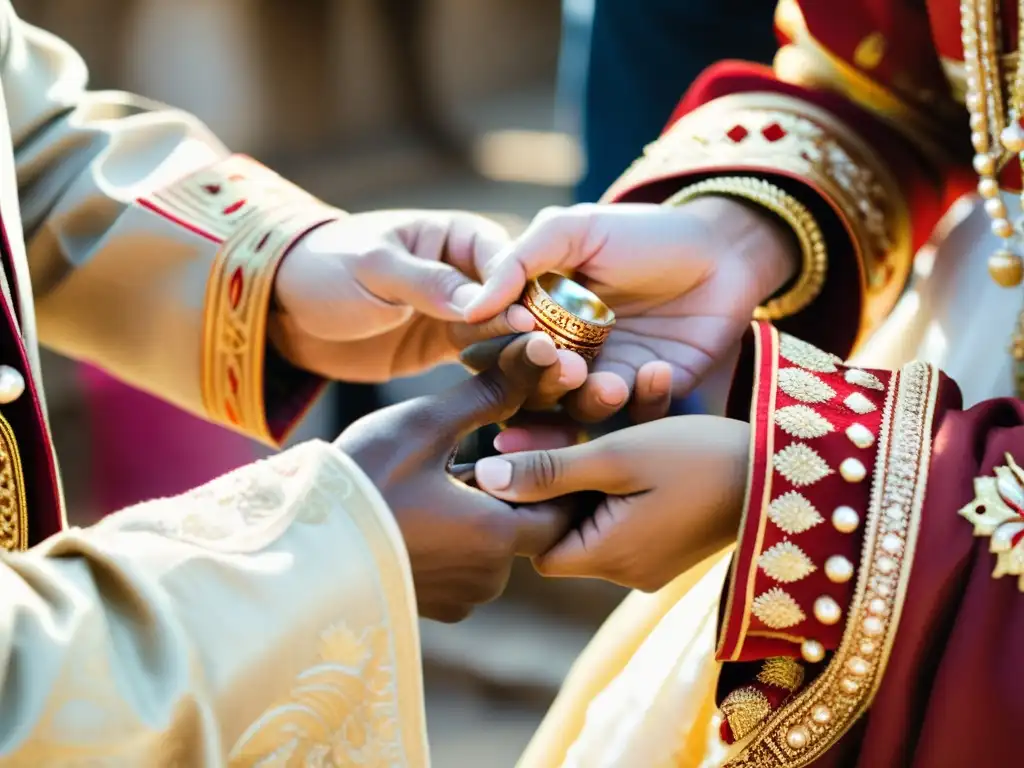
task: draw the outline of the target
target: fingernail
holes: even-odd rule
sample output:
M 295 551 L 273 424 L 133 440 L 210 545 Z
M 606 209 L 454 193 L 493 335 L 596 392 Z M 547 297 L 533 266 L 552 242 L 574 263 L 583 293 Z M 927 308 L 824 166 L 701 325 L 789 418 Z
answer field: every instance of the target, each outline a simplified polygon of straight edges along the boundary
M 461 312 L 465 312 L 474 301 L 482 293 L 483 289 L 479 284 L 473 283 L 468 283 L 458 287 L 453 293 L 451 305 Z
M 503 459 L 494 457 L 488 457 L 477 462 L 475 469 L 477 484 L 484 488 L 495 490 L 504 490 L 511 484 L 513 467 L 511 463 Z
M 624 401 L 620 394 L 599 390 L 597 394 L 598 399 L 602 404 L 610 406 L 618 406 Z

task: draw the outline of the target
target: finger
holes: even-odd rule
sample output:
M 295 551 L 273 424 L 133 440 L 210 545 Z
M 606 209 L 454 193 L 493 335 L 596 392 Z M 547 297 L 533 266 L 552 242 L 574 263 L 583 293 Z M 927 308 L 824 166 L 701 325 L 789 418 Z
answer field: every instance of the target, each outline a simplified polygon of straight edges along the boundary
M 471 322 L 480 321 L 493 316 L 518 299 L 529 279 L 549 271 L 574 269 L 587 258 L 587 249 L 582 245 L 587 239 L 595 206 L 581 205 L 565 209 L 549 209 L 541 213 L 518 240 L 488 264 L 486 278 L 483 289 L 467 308 L 466 318 Z
M 439 394 L 421 398 L 415 406 L 424 417 L 437 425 L 440 450 L 479 428 L 508 418 L 520 408 L 528 395 L 535 389 L 544 370 L 558 362 L 557 351 L 551 339 L 540 331 L 516 337 L 499 355 L 497 366 Z
M 606 371 L 591 373 L 584 384 L 578 389 L 568 394 L 564 401 L 566 412 L 572 418 L 582 423 L 594 423 L 603 421 L 617 413 L 628 403 L 630 391 L 628 384 L 620 375 Z
M 568 500 L 557 501 L 513 508 L 509 513 L 515 516 L 515 554 L 526 557 L 535 557 L 552 549 L 566 534 L 570 530 L 575 516 L 574 505 Z
M 397 246 L 376 251 L 361 262 L 356 270 L 356 277 L 365 289 L 380 300 L 391 304 L 408 306 L 432 318 L 450 321 L 460 321 L 464 319 L 466 308 L 481 291 L 482 287 L 452 265 L 443 262 L 420 258 Z
M 591 514 L 546 551 L 534 558 L 534 565 L 537 571 L 546 577 L 577 577 L 606 578 L 610 569 L 610 542 L 614 541 L 613 532 L 617 519 L 616 511 L 623 512 L 618 508 L 629 502 L 625 499 L 604 499 Z
M 635 388 L 629 408 L 632 421 L 637 424 L 655 420 L 667 415 L 671 406 L 672 394 L 673 372 L 670 364 L 661 361 L 644 364 L 638 371 Z
M 552 450 L 540 450 L 481 459 L 476 465 L 476 483 L 481 489 L 500 499 L 512 502 L 525 503 L 548 500 L 578 492 L 591 490 L 619 494 L 634 492 L 626 459 L 617 450 L 617 437 L 613 434 L 588 443 Z
M 449 325 L 449 335 L 454 348 L 467 352 L 472 363 L 462 359 L 463 364 L 474 370 L 485 370 L 495 364 L 504 344 L 496 349 L 486 346 L 479 350 L 475 349 L 476 345 L 496 338 L 533 331 L 536 327 L 536 322 L 532 314 L 522 305 L 513 305 L 492 319 L 479 324 L 457 323 Z
M 537 411 L 549 410 L 557 405 L 567 393 L 580 387 L 586 380 L 588 373 L 586 361 L 578 354 L 569 350 L 558 350 L 559 363 L 544 372 L 536 390 L 527 400 L 524 407 Z
M 569 425 L 561 426 L 548 425 L 550 426 L 510 427 L 505 429 L 495 437 L 493 444 L 495 449 L 501 453 L 513 453 L 537 450 L 549 450 L 567 447 L 580 442 L 580 428 Z

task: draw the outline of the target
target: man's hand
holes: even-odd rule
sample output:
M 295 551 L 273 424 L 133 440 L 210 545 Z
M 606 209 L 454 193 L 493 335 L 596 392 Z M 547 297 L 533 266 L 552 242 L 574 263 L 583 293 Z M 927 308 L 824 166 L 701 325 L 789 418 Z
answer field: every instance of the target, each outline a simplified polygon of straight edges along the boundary
M 581 421 L 601 421 L 623 407 L 637 393 L 646 393 L 654 407 L 641 407 L 643 420 L 667 413 L 668 399 L 659 395 L 666 386 L 676 398 L 690 392 L 710 369 L 727 359 L 744 332 L 756 306 L 778 290 L 794 275 L 799 260 L 795 245 L 784 226 L 769 215 L 732 199 L 707 197 L 673 208 L 650 204 L 584 205 L 542 212 L 524 235 L 488 267 L 483 291 L 469 306 L 466 318 L 473 323 L 498 315 L 518 299 L 528 279 L 546 272 L 570 270 L 614 309 L 618 320 L 587 382 L 564 400 L 569 414 Z
M 604 493 L 593 514 L 551 549 L 533 560 L 539 572 L 548 576 L 595 577 L 646 591 L 653 591 L 736 539 L 746 484 L 749 430 L 745 423 L 716 417 L 688 416 L 663 419 L 610 434 L 585 444 L 559 449 L 533 451 L 480 460 L 476 466 L 476 481 L 481 488 L 510 503 L 532 504 L 590 490 Z
M 520 510 L 456 480 L 447 472 L 447 462 L 459 440 L 476 429 L 510 417 L 535 389 L 544 372 L 558 362 L 552 341 L 540 332 L 518 338 L 503 350 L 497 367 L 443 393 L 413 400 L 379 411 L 356 422 L 341 435 L 335 444 L 360 465 L 384 496 L 399 523 L 410 557 L 421 615 L 443 621 L 457 621 L 467 616 L 474 606 L 494 599 L 504 590 L 515 555 L 536 556 L 550 549 L 568 529 L 569 518 L 559 505 L 548 502 Z
M 324 376 L 349 381 L 378 382 L 422 372 L 438 364 L 455 360 L 460 350 L 476 341 L 534 330 L 533 318 L 522 306 L 502 307 L 484 322 L 473 326 L 464 322 L 465 309 L 480 292 L 484 268 L 508 242 L 508 234 L 493 221 L 468 213 L 417 211 L 359 213 L 316 229 L 300 241 L 283 261 L 275 282 L 276 311 L 271 314 L 268 334 L 278 351 L 293 364 Z M 581 384 L 586 375 L 585 366 L 578 365 L 566 372 L 569 387 Z

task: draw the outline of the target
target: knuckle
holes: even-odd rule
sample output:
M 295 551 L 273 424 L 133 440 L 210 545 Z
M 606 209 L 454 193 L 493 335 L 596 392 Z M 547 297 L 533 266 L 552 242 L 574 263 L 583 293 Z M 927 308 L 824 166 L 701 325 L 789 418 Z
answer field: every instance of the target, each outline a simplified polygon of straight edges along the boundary
M 486 372 L 477 376 L 474 391 L 474 396 L 481 411 L 486 412 L 496 412 L 502 409 L 508 397 L 507 386 L 503 378 L 491 372 Z
M 563 474 L 562 461 L 555 454 L 549 451 L 538 451 L 530 457 L 528 471 L 530 476 L 539 488 L 550 488 L 556 485 Z
M 454 269 L 439 264 L 414 277 L 427 292 L 444 297 L 448 297 L 458 288 L 465 283 L 465 278 Z

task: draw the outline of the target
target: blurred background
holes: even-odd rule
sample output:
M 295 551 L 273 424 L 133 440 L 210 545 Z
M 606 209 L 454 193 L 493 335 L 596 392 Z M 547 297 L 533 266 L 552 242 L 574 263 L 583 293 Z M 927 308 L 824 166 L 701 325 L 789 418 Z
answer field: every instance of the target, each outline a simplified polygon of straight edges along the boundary
M 770 4 L 753 0 L 563 0 L 124 0 L 14 0 L 22 18 L 68 39 L 90 64 L 94 89 L 128 89 L 197 113 L 231 148 L 251 155 L 330 203 L 351 211 L 399 207 L 460 208 L 488 214 L 517 232 L 543 207 L 595 199 L 658 132 L 694 76 L 715 59 L 731 57 L 768 61 L 774 49 Z M 541 581 L 527 565 L 516 570 L 507 597 L 459 626 L 423 625 L 429 725 L 435 765 L 444 768 L 513 766 L 576 655 L 622 594 L 618 589 L 595 582 Z M 51 354 L 46 360 L 51 412 L 74 522 L 83 523 L 142 498 L 179 492 L 257 456 L 258 448 Z M 450 383 L 463 372 L 452 369 L 382 387 L 337 386 L 304 424 L 301 436 L 335 436 L 347 423 L 374 408 Z

